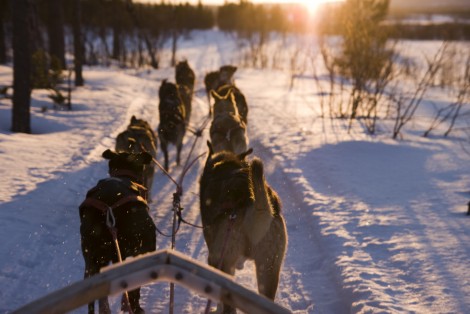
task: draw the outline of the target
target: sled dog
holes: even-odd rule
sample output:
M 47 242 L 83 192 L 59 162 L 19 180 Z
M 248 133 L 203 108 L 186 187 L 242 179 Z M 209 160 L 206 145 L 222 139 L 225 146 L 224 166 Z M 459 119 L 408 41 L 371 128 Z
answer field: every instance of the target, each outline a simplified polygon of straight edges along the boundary
M 157 158 L 157 141 L 155 133 L 150 127 L 147 121 L 138 119 L 133 116 L 129 125 L 126 130 L 117 135 L 116 141 L 115 150 L 119 152 L 128 152 L 132 153 L 147 152 L 154 158 Z M 143 179 L 143 185 L 147 188 L 148 194 L 147 200 L 151 203 L 151 195 L 155 170 L 155 166 L 153 162 L 144 166 Z
M 189 65 L 186 59 L 185 61 L 181 61 L 176 65 L 175 70 L 175 77 L 178 88 L 180 95 L 185 107 L 186 113 L 185 121 L 187 125 L 189 123 L 192 109 L 192 98 L 194 90 L 195 78 L 195 74 Z
M 246 126 L 239 114 L 235 102 L 235 97 L 231 90 L 228 90 L 226 94 L 222 96 L 214 91 L 210 92 L 215 100 L 214 109 L 214 115 L 210 130 L 210 136 L 215 152 L 219 152 L 223 150 L 231 151 L 237 154 L 243 153 L 247 150 L 248 138 L 246 130 Z
M 248 108 L 247 102 L 245 97 L 238 87 L 234 84 L 233 76 L 237 69 L 237 67 L 232 65 L 225 65 L 220 67 L 218 71 L 208 73 L 205 78 L 205 82 L 206 90 L 209 100 L 210 105 L 210 98 L 211 90 L 217 91 L 218 95 L 225 95 L 229 89 L 234 93 L 235 98 L 235 102 L 238 109 L 240 115 L 245 124 L 247 124 Z
M 264 177 L 263 162 L 256 157 L 250 162 L 244 159 L 251 153 L 252 149 L 237 155 L 226 151 L 215 153 L 209 141 L 209 154 L 200 181 L 200 206 L 204 237 L 209 250 L 208 264 L 234 276 L 235 269 L 240 267 L 246 259 L 253 260 L 256 266 L 256 273 L 259 293 L 274 300 L 278 285 L 281 266 L 285 255 L 287 244 L 287 233 L 284 219 L 281 212 L 281 202 L 279 197 L 266 181 Z M 233 313 L 235 309 L 223 304 L 223 313 Z
M 140 180 L 144 170 L 144 166 L 151 162 L 152 156 L 145 152 L 138 153 L 114 152 L 108 149 L 101 155 L 109 161 L 109 170 L 110 178 L 100 180 L 95 187 L 88 191 L 86 198 L 79 207 L 81 243 L 82 252 L 85 262 L 85 278 L 98 274 L 101 268 L 118 261 L 118 256 L 111 232 L 107 225 L 107 218 L 114 217 L 116 234 L 123 260 L 128 257 L 155 251 L 156 247 L 156 228 L 148 212 L 147 201 L 142 197 L 145 190 Z M 144 313 L 143 309 L 139 306 L 140 288 L 132 290 L 128 293 L 131 308 L 134 313 Z M 99 300 L 100 313 L 110 313 L 108 299 L 104 298 Z M 88 304 L 88 313 L 94 313 L 94 301 Z
M 160 122 L 158 127 L 158 131 L 161 148 L 164 154 L 164 166 L 165 170 L 168 170 L 168 145 L 171 143 L 176 146 L 176 161 L 178 166 L 180 163 L 180 155 L 184 137 L 186 130 L 186 113 L 184 104 L 176 84 L 168 82 L 164 80 L 161 85 L 159 91 L 159 96 L 160 100 L 159 105 Z

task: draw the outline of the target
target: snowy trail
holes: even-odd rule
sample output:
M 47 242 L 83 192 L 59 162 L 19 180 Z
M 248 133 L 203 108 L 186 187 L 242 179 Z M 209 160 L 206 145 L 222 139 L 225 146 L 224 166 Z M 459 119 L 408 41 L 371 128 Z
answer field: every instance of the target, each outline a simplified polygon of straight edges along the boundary
M 292 235 L 284 265 L 276 301 L 296 313 L 323 313 L 346 312 L 350 305 L 342 300 L 341 290 L 336 287 L 330 263 L 324 258 L 323 251 L 318 244 L 314 217 L 309 214 L 309 205 L 304 203 L 301 191 L 290 188 L 292 182 L 284 173 L 269 148 L 264 147 L 258 139 L 252 138 L 252 146 L 255 150 L 254 155 L 261 157 L 265 162 L 268 179 L 284 201 L 288 232 Z M 156 200 L 151 206 L 151 211 L 159 229 L 166 234 L 171 234 L 172 216 L 172 194 L 175 190 L 174 184 L 161 173 L 156 174 L 152 198 Z M 206 157 L 199 160 L 188 173 L 184 182 L 184 194 L 182 198 L 183 215 L 186 220 L 197 225 L 201 224 L 199 213 L 199 178 Z M 177 235 L 176 250 L 205 263 L 207 258 L 207 251 L 201 229 L 182 224 Z M 169 301 L 169 284 L 160 283 L 142 287 L 142 303 L 147 310 L 153 313 L 158 313 L 167 310 Z M 207 300 L 191 293 L 185 289 L 176 286 L 175 311 L 179 313 L 190 313 L 199 312 L 204 309 Z M 207 117 L 207 103 L 201 80 L 199 80 L 194 97 L 191 124 L 197 125 Z M 236 272 L 235 281 L 257 292 L 254 264 L 247 262 L 244 270 Z M 193 157 L 207 151 L 208 132 L 206 129 L 202 138 L 198 140 Z M 194 140 L 194 136 L 187 131 L 181 159 L 185 159 Z M 174 164 L 175 153 L 173 147 L 170 152 L 171 169 L 169 173 L 177 179 L 182 169 Z M 157 234 L 157 249 L 169 248 L 171 240 L 159 234 Z M 118 311 L 120 299 L 119 295 L 111 300 L 114 308 Z M 300 250 L 301 244 L 295 240 L 303 241 L 308 238 L 308 247 Z M 250 123 L 257 124 L 256 118 L 252 116 Z
M 289 244 L 281 276 L 276 302 L 298 313 L 470 313 L 470 286 L 468 264 L 470 257 L 468 218 L 465 213 L 470 194 L 470 157 L 462 148 L 469 140 L 460 132 L 448 138 L 436 136 L 427 139 L 420 136 L 427 123 L 421 116 L 403 132 L 403 140 L 390 140 L 391 121 L 380 120 L 380 131 L 374 136 L 367 135 L 359 123 L 354 123 L 349 133 L 346 120 L 320 118 L 319 96 L 313 80 L 306 75 L 296 78 L 294 88 L 289 88 L 290 74 L 282 71 L 239 68 L 235 76 L 236 83 L 246 96 L 250 110 L 248 131 L 254 155 L 263 158 L 268 181 L 282 197 L 289 238 Z M 105 149 L 114 147 L 116 135 L 126 128 L 132 115 L 147 119 L 155 130 L 158 124 L 158 89 L 163 78 L 174 82 L 174 69 L 144 70 L 126 70 L 115 68 L 86 68 L 86 86 L 75 91 L 73 111 L 41 111 L 41 106 L 52 107 L 46 92 L 34 90 L 32 108 L 33 135 L 15 134 L 8 131 L 11 115 L 11 103 L 0 99 L 0 240 L 0 313 L 8 313 L 33 300 L 83 278 L 84 263 L 80 248 L 78 207 L 87 191 L 108 174 L 106 163 L 100 155 Z M 223 64 L 240 60 L 236 41 L 219 31 L 194 32 L 180 43 L 178 57 L 187 58 L 197 75 L 191 122 L 197 126 L 207 116 L 208 108 L 203 82 L 204 74 Z M 160 230 L 170 234 L 172 219 L 172 194 L 176 187 L 157 170 L 152 193 L 154 201 L 149 208 Z M 201 158 L 191 169 L 184 182 L 183 217 L 199 226 L 199 177 L 206 158 Z M 176 250 L 205 263 L 207 258 L 207 250 L 201 230 L 182 224 L 177 236 Z M 142 288 L 142 304 L 149 314 L 168 312 L 169 284 L 159 283 Z M 176 313 L 201 313 L 207 300 L 176 286 Z M 256 291 L 253 263 L 247 262 L 244 270 L 236 272 L 235 281 Z M 11 67 L 0 66 L 0 84 L 7 85 L 11 80 Z M 207 129 L 196 145 L 194 156 L 206 151 Z M 195 137 L 187 132 L 181 157 L 183 162 Z M 174 166 L 175 148 L 170 147 L 171 173 L 177 178 L 183 168 Z M 157 249 L 170 248 L 170 239 L 157 234 Z M 421 115 L 430 115 L 436 109 L 430 101 L 424 100 Z M 432 90 L 445 105 L 452 100 L 438 88 Z M 439 43 L 408 43 L 418 50 L 428 46 L 437 47 Z M 111 297 L 114 312 L 119 312 L 119 297 Z M 158 146 L 158 161 L 164 159 Z M 169 58 L 170 53 L 164 53 L 161 58 Z M 468 126 L 468 121 L 461 121 L 461 126 Z
M 279 302 L 290 309 L 295 313 L 344 313 L 349 311 L 350 305 L 349 301 L 342 293 L 342 289 L 337 285 L 336 270 L 332 265 L 325 253 L 325 249 L 321 244 L 317 218 L 312 215 L 313 210 L 312 205 L 304 201 L 304 192 L 298 184 L 290 178 L 283 168 L 281 163 L 271 151 L 270 149 L 262 145 L 259 140 L 253 139 L 250 144 L 254 149 L 253 155 L 260 157 L 265 165 L 267 180 L 278 193 L 283 203 L 283 210 L 289 235 L 289 243 L 281 277 L 278 294 Z

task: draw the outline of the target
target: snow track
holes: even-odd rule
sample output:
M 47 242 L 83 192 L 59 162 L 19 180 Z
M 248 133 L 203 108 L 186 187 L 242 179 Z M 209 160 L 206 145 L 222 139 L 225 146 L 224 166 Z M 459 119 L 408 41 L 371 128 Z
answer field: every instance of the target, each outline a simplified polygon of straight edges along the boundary
M 350 133 L 345 120 L 320 118 L 319 98 L 313 81 L 308 75 L 297 78 L 293 88 L 289 89 L 290 75 L 281 71 L 244 69 L 240 68 L 235 75 L 236 83 L 247 98 L 249 108 L 248 131 L 254 154 L 263 160 L 268 181 L 281 197 L 288 230 L 289 242 L 277 295 L 276 302 L 296 313 L 470 313 L 470 286 L 468 264 L 470 257 L 468 217 L 464 215 L 469 197 L 470 158 L 461 148 L 469 138 L 458 137 L 425 139 L 415 134 L 422 134 L 423 123 L 419 119 L 403 133 L 404 141 L 392 141 L 387 134 L 367 135 L 359 124 L 354 123 Z M 107 162 L 100 156 L 105 149 L 114 148 L 116 135 L 125 129 L 132 115 L 148 120 L 155 130 L 158 124 L 158 89 L 163 78 L 174 82 L 174 69 L 142 70 L 87 68 L 85 72 L 86 86 L 73 92 L 73 111 L 42 111 L 40 107 L 51 105 L 46 92 L 34 90 L 32 108 L 32 135 L 14 134 L 8 131 L 11 115 L 11 103 L 0 99 L 0 313 L 8 313 L 39 297 L 82 279 L 84 267 L 80 246 L 78 207 L 88 190 L 107 175 Z M 239 59 L 236 42 L 217 31 L 191 33 L 192 38 L 179 43 L 179 58 L 187 58 L 197 75 L 191 122 L 194 127 L 198 127 L 207 116 L 208 106 L 203 84 L 204 73 Z M 171 234 L 173 184 L 158 169 L 155 174 L 150 211 L 160 231 Z M 187 174 L 183 186 L 183 218 L 199 226 L 199 178 L 205 161 L 204 157 L 197 161 Z M 207 251 L 201 229 L 182 224 L 177 235 L 176 251 L 206 263 Z M 160 283 L 142 287 L 142 304 L 148 313 L 166 313 L 169 302 L 169 284 Z M 175 313 L 202 313 L 206 299 L 176 286 Z M 257 290 L 253 263 L 247 262 L 243 270 L 237 272 L 234 280 L 252 290 Z M 170 174 L 178 179 L 183 166 L 175 166 L 175 148 L 170 146 Z M 206 151 L 207 129 L 195 145 L 194 157 Z M 7 85 L 11 76 L 11 68 L 0 65 L 0 84 Z M 195 137 L 187 131 L 182 154 L 183 164 Z M 170 239 L 157 234 L 157 248 L 170 248 Z M 115 313 L 120 309 L 120 296 L 113 296 L 110 300 Z M 423 114 L 432 113 L 433 104 L 425 99 Z M 389 121 L 380 121 L 380 130 L 390 129 Z M 164 53 L 160 64 L 168 64 L 169 53 Z M 442 99 L 447 99 L 444 93 L 436 90 Z M 159 146 L 157 160 L 163 160 Z

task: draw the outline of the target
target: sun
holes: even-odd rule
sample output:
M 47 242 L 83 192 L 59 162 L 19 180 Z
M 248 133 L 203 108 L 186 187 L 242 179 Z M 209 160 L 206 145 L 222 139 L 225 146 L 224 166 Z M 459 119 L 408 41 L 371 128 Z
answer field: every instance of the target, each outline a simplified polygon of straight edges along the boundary
M 305 6 L 311 15 L 317 12 L 320 6 L 325 5 L 323 4 L 343 2 L 346 0 L 299 0 L 299 2 Z
M 316 12 L 317 11 L 319 6 L 326 1 L 318 0 L 304 0 L 302 1 L 298 1 L 301 3 L 306 7 L 310 14 L 312 14 Z

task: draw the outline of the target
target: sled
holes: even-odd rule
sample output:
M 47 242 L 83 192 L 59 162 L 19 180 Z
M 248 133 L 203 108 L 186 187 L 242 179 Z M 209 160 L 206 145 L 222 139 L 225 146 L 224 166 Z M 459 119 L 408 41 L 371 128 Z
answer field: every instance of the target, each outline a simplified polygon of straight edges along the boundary
M 105 268 L 101 273 L 51 293 L 16 310 L 12 313 L 26 313 L 30 314 L 41 313 L 63 313 L 71 311 L 103 297 L 120 293 L 154 282 L 163 281 L 178 284 L 200 295 L 217 302 L 225 303 L 246 313 L 265 314 L 286 314 L 291 312 L 287 309 L 275 303 L 269 299 L 234 282 L 231 277 L 219 270 L 202 263 L 173 250 L 161 250 L 143 255 Z

